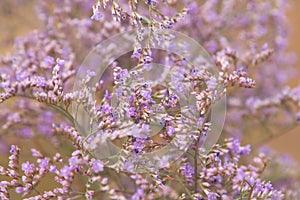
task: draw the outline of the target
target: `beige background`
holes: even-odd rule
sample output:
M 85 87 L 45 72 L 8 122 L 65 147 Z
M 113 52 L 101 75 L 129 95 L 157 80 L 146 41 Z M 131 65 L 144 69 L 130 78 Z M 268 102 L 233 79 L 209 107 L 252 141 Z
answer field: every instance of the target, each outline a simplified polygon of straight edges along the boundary
M 287 14 L 289 19 L 289 22 L 292 28 L 291 31 L 290 39 L 289 44 L 289 50 L 294 52 L 297 53 L 298 59 L 297 67 L 300 71 L 300 0 L 290 0 L 290 7 Z M 300 125 L 299 123 L 299 127 L 272 141 L 270 143 L 273 147 L 281 152 L 285 152 L 288 153 L 298 160 L 300 161 Z M 299 79 L 296 83 L 291 83 L 291 85 L 295 86 L 295 84 L 300 84 L 300 76 Z

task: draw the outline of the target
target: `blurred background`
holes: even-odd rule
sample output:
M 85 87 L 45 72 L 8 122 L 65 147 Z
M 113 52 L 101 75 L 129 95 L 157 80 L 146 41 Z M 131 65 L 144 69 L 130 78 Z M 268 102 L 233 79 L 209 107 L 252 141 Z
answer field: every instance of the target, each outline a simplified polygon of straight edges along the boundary
M 40 24 L 35 15 L 35 10 L 33 4 L 31 0 L 17 0 L 20 1 L 20 6 L 16 6 L 8 1 L 0 1 L 0 54 L 5 55 L 3 54 L 9 53 L 13 46 L 15 38 L 25 35 L 34 29 L 38 28 Z M 300 0 L 289 0 L 290 7 L 287 14 L 291 29 L 289 41 L 289 50 L 297 54 L 298 58 L 297 67 L 300 71 L 300 12 L 299 14 L 300 6 Z M 300 142 L 300 126 L 293 130 L 286 133 L 282 136 L 278 138 L 274 139 L 269 143 L 273 148 L 282 153 L 286 153 L 290 155 L 299 161 L 300 161 L 300 144 L 297 143 Z M 298 80 L 290 83 L 292 87 L 300 83 Z

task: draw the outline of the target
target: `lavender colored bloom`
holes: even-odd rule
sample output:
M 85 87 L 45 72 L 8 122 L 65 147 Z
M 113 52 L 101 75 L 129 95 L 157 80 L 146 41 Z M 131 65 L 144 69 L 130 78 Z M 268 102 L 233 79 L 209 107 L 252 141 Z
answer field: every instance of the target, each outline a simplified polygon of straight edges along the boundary
M 91 17 L 92 20 L 99 21 L 103 18 L 103 15 L 101 14 L 99 10 L 95 10 L 97 11 L 94 11 L 92 16 Z
M 54 58 L 50 56 L 46 56 L 44 60 L 45 64 L 48 64 L 46 65 L 51 66 L 55 64 Z
M 201 116 L 198 120 L 197 125 L 198 127 L 202 127 L 203 123 L 204 125 L 205 119 L 202 117 Z
M 151 91 L 144 91 L 141 93 L 143 97 L 147 100 L 151 100 Z
M 31 79 L 31 80 L 33 83 L 34 84 L 35 84 L 39 87 L 45 87 L 47 83 L 47 82 L 44 77 L 38 76 L 33 76 Z
M 143 198 L 145 196 L 144 191 L 142 188 L 138 188 L 136 192 L 131 198 L 131 200 L 139 200 Z
M 250 154 L 251 150 L 251 146 L 249 145 L 247 145 L 245 146 L 240 149 L 240 153 L 241 155 L 245 155 Z
M 250 147 L 250 145 L 244 146 L 246 147 L 241 147 L 240 144 L 241 143 L 237 140 L 233 140 L 230 144 L 231 149 L 233 152 L 231 153 L 235 154 L 239 154 L 242 155 L 249 154 L 251 150 Z
M 21 81 L 22 81 L 29 77 L 29 73 L 27 71 L 23 71 L 21 72 L 17 72 L 16 75 L 16 80 Z
M 122 96 L 123 92 L 123 89 L 119 87 L 117 88 L 116 88 L 115 92 L 118 97 Z
M 37 157 L 38 158 L 43 157 L 41 153 L 35 149 L 33 148 L 32 147 L 31 152 L 33 157 Z
M 125 169 L 129 172 L 133 172 L 134 168 L 134 164 L 133 163 L 129 161 L 125 161 L 124 165 L 124 169 Z
M 38 161 L 40 169 L 41 168 L 48 169 L 50 160 L 49 158 L 45 158 L 43 159 L 39 159 Z
M 143 137 L 144 136 L 139 134 L 135 136 L 141 136 L 137 138 L 134 138 L 135 142 L 134 140 L 133 146 L 133 149 L 135 153 L 138 153 L 142 151 L 145 146 L 146 137 L 145 136 Z
M 55 165 L 50 165 L 49 170 L 50 172 L 55 173 L 57 169 Z
M 117 71 L 118 69 L 118 71 L 114 73 L 114 79 L 116 83 L 125 83 L 128 78 L 129 78 L 129 74 L 127 69 L 118 68 Z
M 143 133 L 149 133 L 150 131 L 150 125 L 148 124 L 142 124 L 141 131 Z
M 108 90 L 105 90 L 105 92 L 104 96 L 107 100 L 111 100 L 112 98 L 112 94 L 109 93 Z
M 219 196 L 218 194 L 214 193 L 210 193 L 212 192 L 208 193 L 207 197 L 208 199 L 209 200 L 217 200 Z
M 190 179 L 194 176 L 194 167 L 192 167 L 190 163 L 185 163 L 180 169 L 182 173 L 185 178 Z
M 35 170 L 35 165 L 30 163 L 29 162 L 28 160 L 27 162 L 23 163 L 22 164 L 22 168 L 21 168 L 23 172 L 27 175 L 33 173 Z
M 169 167 L 170 165 L 170 157 L 166 156 L 162 156 L 161 158 L 156 157 L 158 158 L 156 158 L 158 163 L 157 162 L 158 167 L 162 168 L 163 167 Z
M 9 151 L 10 154 L 13 154 L 17 152 L 18 151 L 18 147 L 15 145 L 11 145 L 11 147 Z
M 94 159 L 92 159 L 91 163 L 90 163 L 92 167 L 94 173 L 98 173 L 103 171 L 104 169 L 104 165 L 102 161 Z
M 58 58 L 57 57 L 56 62 L 59 67 L 63 67 L 66 62 L 65 60 Z
M 129 118 L 130 117 L 134 117 L 136 115 L 135 112 L 136 108 L 134 107 L 130 107 L 127 114 Z
M 23 192 L 24 192 L 24 187 L 16 187 L 15 190 L 16 193 L 19 194 Z
M 87 73 L 87 74 L 89 77 L 93 77 L 96 76 L 96 73 L 93 71 L 88 70 Z
M 134 50 L 132 55 L 131 58 L 135 58 L 139 59 L 142 55 L 138 50 Z
M 166 133 L 169 135 L 167 136 L 171 136 L 170 137 L 174 135 L 175 131 L 174 127 L 171 126 L 167 126 L 166 129 Z
M 71 157 L 70 159 L 69 157 L 68 163 L 69 161 L 69 165 L 72 167 L 75 167 L 81 163 L 82 161 L 82 159 L 77 157 Z
M 207 88 L 210 90 L 211 90 L 215 89 L 217 85 L 217 81 L 215 77 L 211 77 L 206 83 L 207 84 Z
M 100 6 L 101 5 L 97 4 L 93 6 L 93 15 L 91 17 L 92 20 L 99 21 L 103 18 L 103 16 L 100 12 Z
M 62 169 L 61 167 L 60 174 L 63 178 L 64 176 L 64 179 L 69 179 L 72 174 L 71 168 L 69 166 L 65 165 Z
M 210 53 L 213 53 L 217 51 L 218 47 L 218 46 L 215 41 L 208 41 L 210 42 L 206 42 L 205 45 L 205 46 Z
M 110 114 L 112 110 L 113 109 L 109 103 L 105 102 L 103 105 L 102 107 L 101 105 L 101 112 L 105 114 Z
M 171 94 L 167 100 L 167 106 L 172 107 L 170 108 L 175 108 L 177 105 L 179 99 L 178 98 L 175 94 Z

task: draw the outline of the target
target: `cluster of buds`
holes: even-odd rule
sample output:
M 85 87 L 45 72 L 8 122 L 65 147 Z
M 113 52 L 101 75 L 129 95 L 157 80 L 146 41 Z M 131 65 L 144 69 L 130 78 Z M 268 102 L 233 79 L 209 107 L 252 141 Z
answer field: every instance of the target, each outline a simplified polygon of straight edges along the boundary
M 193 94 L 194 94 L 197 100 L 197 106 L 198 110 L 202 116 L 208 111 L 212 103 L 213 103 L 212 94 L 211 92 L 207 90 L 204 90 L 199 93 L 194 92 Z

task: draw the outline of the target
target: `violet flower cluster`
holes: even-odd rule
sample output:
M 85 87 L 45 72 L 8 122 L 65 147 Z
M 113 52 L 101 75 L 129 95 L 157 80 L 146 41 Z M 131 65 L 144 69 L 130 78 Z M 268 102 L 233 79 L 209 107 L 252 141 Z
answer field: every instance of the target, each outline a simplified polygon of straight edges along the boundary
M 267 141 L 285 133 L 287 129 L 297 126 L 299 119 L 300 96 L 298 87 L 291 89 L 287 87 L 288 80 L 296 73 L 293 66 L 295 60 L 293 55 L 287 52 L 287 28 L 285 11 L 288 5 L 285 0 L 212 0 L 206 1 L 176 0 L 100 0 L 96 2 L 88 0 L 54 0 L 50 1 L 33 1 L 42 26 L 21 38 L 16 38 L 13 52 L 0 57 L 0 126 L 1 157 L 9 156 L 5 161 L 1 160 L 0 173 L 0 199 L 195 199 L 298 199 L 299 174 L 297 162 L 283 156 L 264 146 Z M 82 81 L 82 91 L 72 91 L 78 69 L 90 49 L 111 36 L 129 30 L 136 30 L 137 36 L 131 54 L 113 61 L 104 78 L 100 80 L 91 88 L 85 86 L 96 74 L 90 70 Z M 168 54 L 150 49 L 155 40 L 162 41 L 158 31 L 169 29 L 185 33 L 207 49 L 217 70 L 216 74 L 187 62 L 183 55 Z M 178 145 L 186 144 L 182 136 L 189 136 L 191 144 L 180 158 L 171 162 L 160 158 L 157 164 L 162 166 L 143 173 L 134 173 L 136 159 L 169 143 L 176 137 Z M 222 138 L 208 153 L 204 154 L 201 146 L 213 125 L 209 118 L 211 107 L 226 94 L 228 99 L 227 116 Z M 107 167 L 109 163 L 97 157 L 92 151 L 98 147 L 97 134 L 105 135 L 122 149 L 131 152 L 132 158 L 120 157 L 125 171 L 121 171 L 116 168 Z M 162 61 L 172 69 L 169 88 L 158 84 L 154 86 L 140 77 L 154 61 Z M 88 138 L 84 138 L 73 115 L 72 101 L 81 103 L 91 116 L 89 123 L 96 124 L 96 131 Z M 195 99 L 194 115 L 187 116 L 188 121 L 182 121 L 179 116 L 183 116 L 178 95 L 173 91 L 182 89 L 186 83 L 191 88 L 186 97 Z M 148 133 L 154 121 L 162 127 L 157 136 L 144 137 L 144 133 Z M 146 28 L 150 29 L 150 38 L 143 47 L 141 43 Z M 117 109 L 111 104 L 116 98 L 120 105 Z M 167 114 L 153 116 L 160 110 L 166 110 Z M 249 145 L 241 145 L 241 141 L 252 143 L 252 154 Z M 97 95 L 95 100 L 91 98 L 91 90 Z M 21 6 L 23 1 L 16 1 L 15 6 Z M 90 147 L 85 145 L 90 138 Z M 118 120 L 121 116 L 128 121 Z

